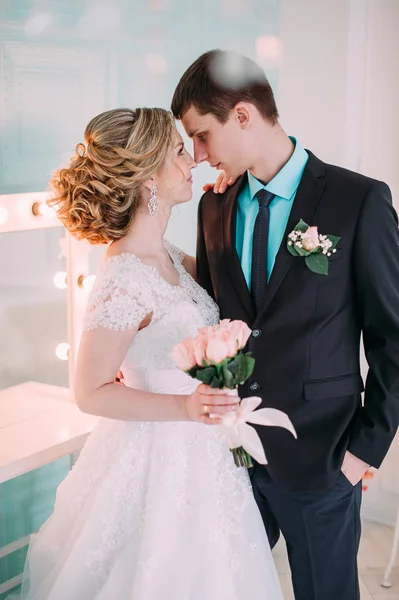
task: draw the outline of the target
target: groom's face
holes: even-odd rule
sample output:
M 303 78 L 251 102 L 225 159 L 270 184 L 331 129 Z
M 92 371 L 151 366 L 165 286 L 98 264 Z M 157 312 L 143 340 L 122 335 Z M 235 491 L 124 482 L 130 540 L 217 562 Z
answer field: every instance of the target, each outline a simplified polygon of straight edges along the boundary
M 181 120 L 184 128 L 187 134 L 193 141 L 194 159 L 197 164 L 205 161 L 217 169 L 224 170 L 230 177 L 236 177 L 240 175 L 248 168 L 245 150 L 245 141 L 242 128 L 236 114 L 232 111 L 227 123 L 222 123 L 211 113 L 201 115 L 192 105 L 184 115 Z

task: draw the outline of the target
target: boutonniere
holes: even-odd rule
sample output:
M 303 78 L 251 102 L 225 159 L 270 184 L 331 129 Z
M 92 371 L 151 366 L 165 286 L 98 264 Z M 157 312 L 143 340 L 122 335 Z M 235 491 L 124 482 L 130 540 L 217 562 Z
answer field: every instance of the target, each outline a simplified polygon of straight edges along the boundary
M 292 232 L 288 235 L 287 246 L 290 253 L 296 257 L 304 257 L 307 267 L 312 271 L 318 274 L 328 275 L 329 257 L 336 252 L 336 246 L 341 238 L 331 235 L 319 235 L 317 226 L 310 227 L 301 219 Z

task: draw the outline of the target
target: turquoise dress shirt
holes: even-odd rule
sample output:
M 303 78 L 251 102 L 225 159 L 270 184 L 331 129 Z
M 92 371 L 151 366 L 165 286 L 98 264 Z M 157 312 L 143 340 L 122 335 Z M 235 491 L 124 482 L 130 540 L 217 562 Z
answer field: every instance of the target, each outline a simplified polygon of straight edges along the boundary
M 265 189 L 275 195 L 269 207 L 270 214 L 267 259 L 268 281 L 272 272 L 278 250 L 281 244 L 288 221 L 289 216 L 303 172 L 309 157 L 306 151 L 296 139 L 291 137 L 291 139 L 295 145 L 295 149 L 289 160 L 270 182 L 266 185 L 257 179 L 248 170 L 247 174 L 248 180 L 241 190 L 238 198 L 236 222 L 236 248 L 244 275 L 249 289 L 251 284 L 252 256 L 253 234 L 255 222 L 259 209 L 259 204 L 255 195 L 260 189 Z

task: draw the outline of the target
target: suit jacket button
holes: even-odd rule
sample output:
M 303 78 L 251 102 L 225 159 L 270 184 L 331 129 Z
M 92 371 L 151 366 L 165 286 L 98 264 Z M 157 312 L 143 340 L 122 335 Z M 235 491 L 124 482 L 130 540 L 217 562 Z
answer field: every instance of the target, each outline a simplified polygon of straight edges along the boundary
M 262 332 L 260 329 L 254 329 L 252 332 L 252 337 L 257 338 L 261 336 Z
M 249 387 L 252 392 L 254 392 L 260 389 L 260 387 L 259 383 L 256 382 L 252 382 Z

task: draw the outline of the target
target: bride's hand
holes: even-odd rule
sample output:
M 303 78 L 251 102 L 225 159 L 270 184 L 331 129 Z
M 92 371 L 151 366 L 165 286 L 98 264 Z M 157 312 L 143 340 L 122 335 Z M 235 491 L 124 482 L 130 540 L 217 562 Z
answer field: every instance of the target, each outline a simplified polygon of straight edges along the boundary
M 232 186 L 238 178 L 230 177 L 223 171 L 217 177 L 216 183 L 208 183 L 203 186 L 203 191 L 206 192 L 213 189 L 214 193 L 224 193 L 228 186 Z
M 124 377 L 122 371 L 118 370 L 115 380 L 115 383 L 122 385 L 126 385 L 123 383 Z
M 223 416 L 237 410 L 240 399 L 236 396 L 226 395 L 226 391 L 212 388 L 204 384 L 200 384 L 196 389 L 194 393 L 188 396 L 185 400 L 185 408 L 187 415 L 190 420 L 212 425 L 220 425 L 222 421 Z M 213 418 L 208 415 L 218 415 Z

